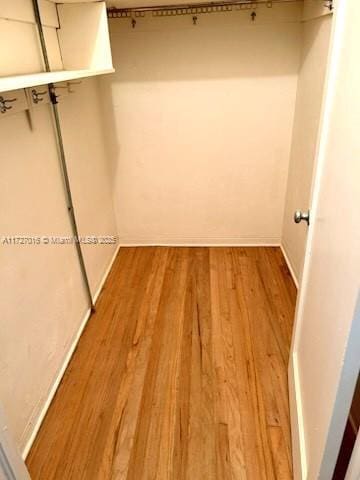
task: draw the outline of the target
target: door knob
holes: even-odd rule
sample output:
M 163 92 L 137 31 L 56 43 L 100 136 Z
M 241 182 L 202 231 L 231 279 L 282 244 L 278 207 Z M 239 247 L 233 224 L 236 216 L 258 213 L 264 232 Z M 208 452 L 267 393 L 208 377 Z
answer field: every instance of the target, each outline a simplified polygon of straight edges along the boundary
M 296 210 L 294 214 L 294 222 L 298 224 L 299 223 L 302 221 L 305 221 L 309 226 L 310 220 L 310 211 L 302 212 L 304 211 Z

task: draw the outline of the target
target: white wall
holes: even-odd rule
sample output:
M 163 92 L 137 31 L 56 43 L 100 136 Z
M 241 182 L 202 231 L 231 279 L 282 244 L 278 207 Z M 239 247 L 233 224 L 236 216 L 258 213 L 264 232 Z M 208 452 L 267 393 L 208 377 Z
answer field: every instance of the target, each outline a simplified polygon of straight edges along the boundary
M 314 18 L 303 23 L 302 41 L 303 49 L 299 77 L 292 144 L 289 169 L 282 239 L 282 244 L 293 270 L 295 276 L 298 282 L 300 281 L 303 265 L 307 232 L 307 225 L 303 222 L 297 225 L 293 220 L 294 211 L 300 209 L 305 211 L 309 208 L 314 165 L 314 161 L 318 132 L 328 54 L 332 15 L 327 15 Z M 315 7 L 314 0 L 309 3 L 305 3 L 307 18 L 310 13 L 310 7 Z
M 20 449 L 25 449 L 68 352 L 87 313 L 88 307 L 74 245 L 50 246 L 0 245 L 0 282 L 1 286 L 0 303 L 0 399 L 4 406 L 11 430 Z M 37 106 L 33 112 L 34 131 L 30 131 L 25 112 L 0 119 L 0 203 L 2 207 L 0 217 L 0 235 L 72 235 L 58 160 L 50 105 Z M 68 157 L 70 178 L 74 196 L 75 209 L 78 219 L 80 235 L 116 235 L 116 230 L 111 195 L 111 185 L 99 110 L 100 106 L 96 80 L 87 80 L 75 88 L 77 92 L 63 100 L 59 107 Z M 89 246 L 84 247 L 85 260 L 89 273 L 93 293 L 97 290 L 117 245 Z
M 105 235 L 116 236 L 117 232 L 113 204 L 113 189 L 104 135 L 101 105 L 102 100 L 100 96 L 97 79 L 82 80 L 81 86 L 73 85 L 72 89 L 76 91 L 59 104 L 59 109 L 66 156 L 69 160 L 69 175 L 72 180 L 71 184 L 73 200 L 75 207 L 79 232 L 84 235 L 90 235 L 101 236 Z M 87 267 L 92 293 L 96 294 L 100 280 L 104 274 L 114 252 L 114 247 L 104 245 L 98 246 L 86 244 L 82 247 Z
M 274 4 L 273 8 L 257 7 L 257 21 L 251 22 L 250 10 L 235 11 L 230 14 L 198 15 L 198 25 L 193 27 L 191 16 L 164 18 L 138 18 L 136 28 L 132 30 L 129 18 L 110 21 L 111 39 L 116 74 L 102 78 L 103 97 L 106 102 L 108 142 L 112 161 L 112 173 L 115 186 L 115 204 L 120 242 L 129 244 L 170 243 L 202 244 L 241 243 L 280 243 L 300 52 L 302 3 L 283 5 Z

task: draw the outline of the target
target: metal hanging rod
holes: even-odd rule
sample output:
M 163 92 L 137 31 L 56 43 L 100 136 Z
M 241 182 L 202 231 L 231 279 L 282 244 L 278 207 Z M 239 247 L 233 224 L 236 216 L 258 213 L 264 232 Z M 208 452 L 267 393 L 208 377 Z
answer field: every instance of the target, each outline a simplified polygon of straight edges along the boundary
M 34 0 L 32 1 L 33 7 L 33 9 L 35 17 L 35 21 L 37 26 L 40 42 L 43 58 L 44 63 L 46 72 L 50 72 L 50 66 L 47 49 L 46 44 L 43 27 L 42 24 L 40 10 L 38 0 Z
M 60 164 L 65 190 L 67 206 L 68 211 L 73 234 L 75 239 L 75 245 L 83 281 L 91 313 L 95 311 L 95 307 L 93 301 L 88 277 L 82 251 L 79 240 L 79 235 L 72 197 L 64 147 L 58 108 L 57 103 L 56 87 L 52 84 L 47 85 L 52 107 L 57 141 Z M 50 66 L 47 48 L 42 24 L 40 15 L 39 0 L 32 0 L 36 23 L 38 30 L 41 48 L 46 71 L 50 72 Z
M 111 7 L 107 9 L 108 18 L 117 18 L 144 17 L 147 12 L 152 12 L 153 16 L 167 16 L 186 15 L 206 13 L 218 13 L 232 11 L 233 7 L 240 9 L 251 9 L 255 8 L 259 5 L 264 5 L 271 8 L 273 4 L 282 3 L 297 3 L 302 0 L 255 0 L 251 1 L 247 0 L 227 0 L 223 1 L 217 1 L 197 3 L 192 4 L 192 3 L 173 5 L 164 5 L 123 8 Z

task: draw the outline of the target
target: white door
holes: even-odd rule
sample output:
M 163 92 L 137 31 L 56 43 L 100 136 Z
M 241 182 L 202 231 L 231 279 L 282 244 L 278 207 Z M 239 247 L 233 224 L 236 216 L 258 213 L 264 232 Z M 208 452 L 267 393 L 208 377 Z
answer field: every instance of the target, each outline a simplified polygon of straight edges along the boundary
M 359 297 L 360 275 L 360 0 L 336 0 L 334 20 L 330 52 L 330 60 L 318 143 L 315 178 L 314 182 L 304 272 L 299 294 L 289 369 L 289 379 L 294 467 L 294 478 L 306 480 L 331 480 L 337 457 L 360 365 L 360 302 Z

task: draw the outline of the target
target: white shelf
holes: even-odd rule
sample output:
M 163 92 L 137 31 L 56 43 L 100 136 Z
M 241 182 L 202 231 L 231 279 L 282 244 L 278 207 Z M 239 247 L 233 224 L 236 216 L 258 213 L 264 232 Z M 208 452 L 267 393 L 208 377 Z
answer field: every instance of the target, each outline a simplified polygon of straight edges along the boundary
M 66 70 L 50 72 L 46 72 L 14 76 L 0 77 L 0 93 L 3 92 L 20 89 L 60 82 L 83 78 L 106 74 L 112 73 L 116 70 L 112 69 L 94 70 Z
M 112 61 L 105 1 L 64 1 L 53 3 L 43 0 L 38 4 L 42 6 L 40 10 L 46 47 L 51 72 L 41 72 L 43 63 L 43 56 L 37 40 L 37 31 L 34 16 L 31 10 L 24 10 L 22 4 L 32 3 L 27 0 L 16 2 L 12 0 L 0 0 L 0 93 L 38 86 L 100 75 L 114 72 Z M 9 49 L 10 44 L 13 48 Z

